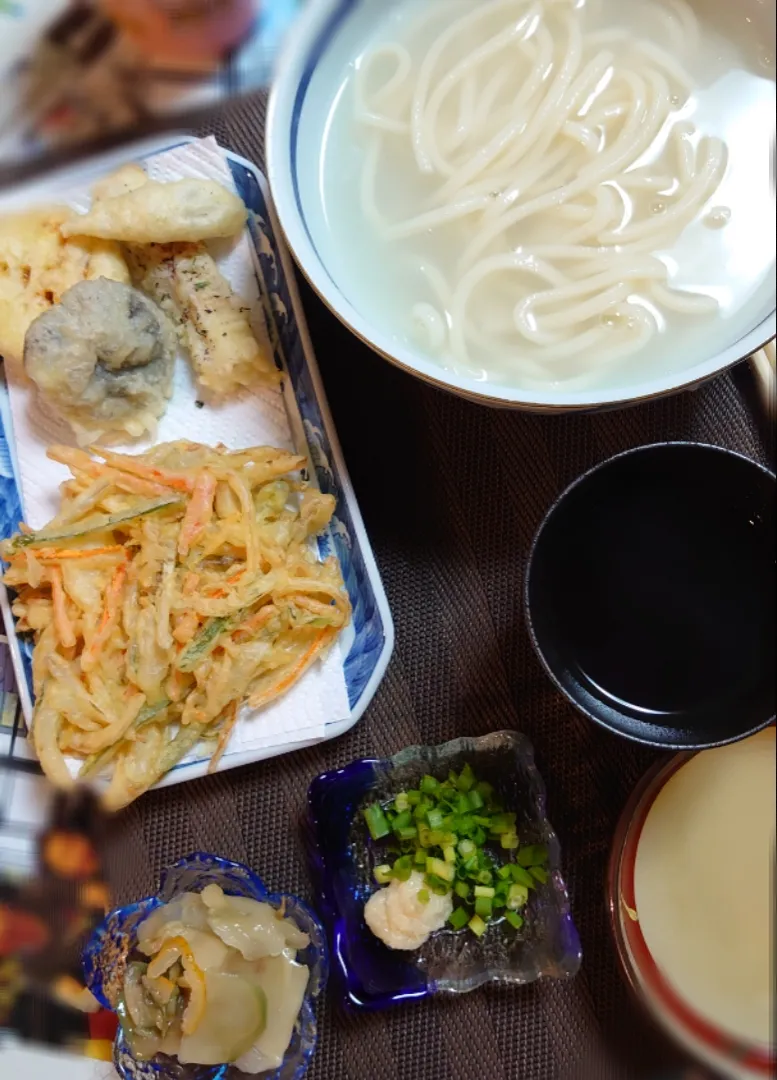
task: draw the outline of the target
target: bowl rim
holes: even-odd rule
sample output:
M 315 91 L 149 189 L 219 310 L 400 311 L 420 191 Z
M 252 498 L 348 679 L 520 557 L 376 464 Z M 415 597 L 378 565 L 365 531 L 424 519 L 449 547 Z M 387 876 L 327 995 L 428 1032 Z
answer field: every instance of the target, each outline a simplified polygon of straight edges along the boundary
M 664 1032 L 691 1053 L 717 1068 L 740 1068 L 747 1077 L 773 1076 L 775 1049 L 747 1043 L 724 1031 L 698 1013 L 680 997 L 661 973 L 648 948 L 638 922 L 634 888 L 634 869 L 639 840 L 651 807 L 669 779 L 701 751 L 691 750 L 660 758 L 642 777 L 630 795 L 620 815 L 614 832 L 606 871 L 605 898 L 609 922 L 619 966 L 632 994 L 643 1009 Z
M 332 279 L 310 236 L 296 186 L 292 157 L 301 113 L 311 78 L 331 36 L 359 0 L 310 0 L 296 19 L 294 34 L 288 36 L 280 55 L 269 96 L 265 130 L 265 152 L 267 175 L 282 233 L 298 267 L 316 294 L 335 316 L 365 345 L 395 366 L 433 386 L 483 404 L 520 410 L 555 413 L 633 405 L 694 388 L 750 356 L 777 336 L 777 297 L 773 297 L 771 310 L 735 342 L 683 372 L 653 377 L 626 389 L 557 392 L 531 391 L 484 382 L 448 371 L 435 362 L 398 343 L 359 313 Z
M 535 629 L 530 594 L 532 574 L 536 552 L 546 527 L 569 495 L 598 472 L 625 458 L 656 449 L 686 448 L 708 450 L 739 459 L 752 466 L 773 482 L 777 482 L 777 476 L 768 467 L 740 452 L 714 444 L 691 440 L 665 440 L 632 447 L 610 456 L 590 467 L 578 476 L 557 495 L 545 513 L 532 539 L 525 567 L 522 595 L 524 617 L 534 651 L 545 672 L 555 687 L 576 710 L 610 733 L 637 743 L 665 751 L 698 752 L 739 741 L 763 730 L 775 721 L 775 714 L 739 734 L 701 743 L 671 743 L 655 740 L 616 728 L 589 709 L 565 687 L 547 660 Z

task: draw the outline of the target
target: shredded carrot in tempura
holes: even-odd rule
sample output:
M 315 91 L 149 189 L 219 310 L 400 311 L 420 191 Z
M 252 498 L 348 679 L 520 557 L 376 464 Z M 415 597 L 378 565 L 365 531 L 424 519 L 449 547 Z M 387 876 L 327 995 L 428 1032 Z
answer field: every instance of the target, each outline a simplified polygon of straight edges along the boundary
M 127 565 L 121 565 L 115 572 L 105 595 L 105 604 L 101 619 L 96 633 L 82 655 L 82 669 L 88 672 L 94 665 L 101 650 L 107 642 L 119 614 L 119 608 L 122 592 L 127 574 Z
M 287 451 L 265 446 L 233 451 L 183 441 L 158 445 L 138 457 L 97 449 L 99 460 L 71 447 L 52 447 L 51 456 L 69 467 L 73 478 L 62 483 L 60 512 L 44 529 L 22 532 L 0 545 L 0 555 L 8 562 L 4 582 L 17 592 L 12 606 L 20 627 L 35 634 L 33 673 L 37 705 L 32 740 L 46 775 L 61 786 L 71 781 L 72 757 L 81 762 L 81 776 L 111 774 L 103 799 L 107 808 L 118 809 L 143 793 L 204 739 L 218 764 L 236 723 L 254 723 L 242 705 L 260 708 L 295 686 L 350 619 L 350 605 L 337 560 L 319 561 L 314 536 L 328 525 L 335 500 L 305 485 L 298 475 L 306 459 Z

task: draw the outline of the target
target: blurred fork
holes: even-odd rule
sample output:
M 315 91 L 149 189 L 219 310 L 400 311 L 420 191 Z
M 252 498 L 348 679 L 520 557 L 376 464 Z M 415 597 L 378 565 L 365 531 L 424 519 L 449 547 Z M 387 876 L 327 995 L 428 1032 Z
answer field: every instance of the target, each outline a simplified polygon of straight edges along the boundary
M 777 375 L 776 371 L 775 340 L 772 341 L 752 355 L 749 359 L 767 415 L 773 421 L 777 415 Z

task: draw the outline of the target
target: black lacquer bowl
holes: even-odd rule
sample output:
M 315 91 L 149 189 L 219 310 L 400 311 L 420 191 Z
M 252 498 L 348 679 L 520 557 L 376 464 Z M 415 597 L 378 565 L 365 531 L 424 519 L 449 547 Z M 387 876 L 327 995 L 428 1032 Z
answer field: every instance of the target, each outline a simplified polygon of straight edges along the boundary
M 667 749 L 703 749 L 742 738 L 768 725 L 775 716 L 775 476 L 747 457 L 715 446 L 690 443 L 665 443 L 636 448 L 603 462 L 576 480 L 551 507 L 534 540 L 526 576 L 525 603 L 530 634 L 541 662 L 559 690 L 588 717 L 620 735 Z

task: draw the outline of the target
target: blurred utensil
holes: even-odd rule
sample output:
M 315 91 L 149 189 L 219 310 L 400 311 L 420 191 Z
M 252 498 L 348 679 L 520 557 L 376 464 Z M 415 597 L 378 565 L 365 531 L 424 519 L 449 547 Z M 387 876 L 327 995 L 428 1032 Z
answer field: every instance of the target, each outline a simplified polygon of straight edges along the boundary
M 776 344 L 774 339 L 762 349 L 751 355 L 749 361 L 755 377 L 763 404 L 769 418 L 774 419 L 777 414 L 777 403 Z

